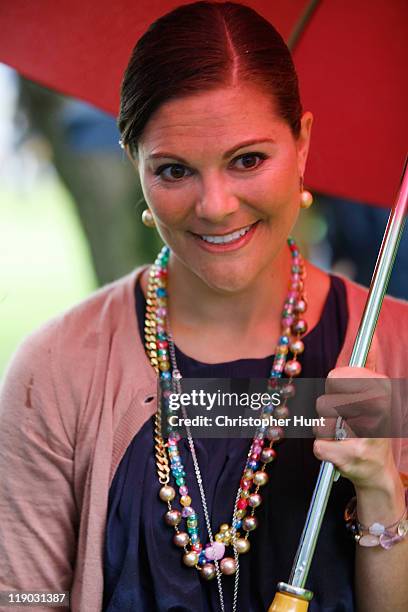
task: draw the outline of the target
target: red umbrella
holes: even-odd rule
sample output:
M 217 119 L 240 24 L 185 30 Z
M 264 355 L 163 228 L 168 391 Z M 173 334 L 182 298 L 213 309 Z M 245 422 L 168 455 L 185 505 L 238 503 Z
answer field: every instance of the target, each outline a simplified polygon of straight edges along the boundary
M 309 188 L 328 194 L 381 205 L 392 205 L 405 156 L 408 131 L 406 118 L 407 82 L 404 65 L 407 54 L 408 26 L 408 3 L 404 0 L 323 0 L 319 3 L 302 0 L 280 1 L 260 0 L 246 0 L 246 4 L 256 9 L 274 24 L 287 40 L 299 24 L 308 8 L 317 4 L 301 33 L 293 51 L 299 75 L 304 108 L 314 112 L 315 120 L 312 145 L 306 179 Z M 149 23 L 175 6 L 186 3 L 172 0 L 107 0 L 89 1 L 20 0 L 16 2 L 2 3 L 0 10 L 0 60 L 16 69 L 29 78 L 49 87 L 89 102 L 104 110 L 116 115 L 118 110 L 120 81 L 132 48 Z

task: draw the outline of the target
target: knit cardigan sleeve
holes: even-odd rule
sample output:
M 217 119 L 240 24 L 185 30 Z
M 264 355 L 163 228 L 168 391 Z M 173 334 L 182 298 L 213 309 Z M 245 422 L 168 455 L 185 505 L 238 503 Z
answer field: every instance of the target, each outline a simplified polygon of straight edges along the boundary
M 74 568 L 78 524 L 76 503 L 73 488 L 74 442 L 70 429 L 58 400 L 53 379 L 52 350 L 55 338 L 55 326 L 49 322 L 46 327 L 29 336 L 21 345 L 10 363 L 0 395 L 0 590 L 40 590 L 53 591 L 70 590 Z

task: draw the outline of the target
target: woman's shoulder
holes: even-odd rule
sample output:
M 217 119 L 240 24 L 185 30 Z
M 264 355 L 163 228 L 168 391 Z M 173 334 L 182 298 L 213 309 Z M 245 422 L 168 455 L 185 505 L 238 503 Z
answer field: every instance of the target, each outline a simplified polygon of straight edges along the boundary
M 388 295 L 384 297 L 375 332 L 378 358 L 377 363 L 380 371 L 392 377 L 407 376 L 407 368 L 405 364 L 399 357 L 408 345 L 408 302 Z M 344 365 L 348 361 L 365 307 L 369 292 L 368 288 L 342 276 L 339 276 L 345 285 L 348 311 L 348 321 L 346 337 L 339 361 Z
M 25 337 L 16 350 L 9 364 L 8 370 L 34 369 L 38 372 L 48 368 L 50 361 L 58 360 L 59 364 L 75 368 L 78 372 L 81 367 L 87 368 L 87 359 L 101 344 L 109 342 L 109 338 L 120 329 L 126 327 L 134 314 L 133 289 L 137 278 L 145 267 L 140 267 L 125 276 L 102 287 L 90 294 L 87 298 L 47 321 Z
M 408 317 L 408 301 L 387 295 L 384 298 L 380 313 L 378 326 L 382 326 L 397 325 L 402 323 L 401 317 L 403 318 Z M 345 285 L 349 310 L 352 315 L 361 317 L 369 292 L 368 288 L 345 277 L 339 276 Z

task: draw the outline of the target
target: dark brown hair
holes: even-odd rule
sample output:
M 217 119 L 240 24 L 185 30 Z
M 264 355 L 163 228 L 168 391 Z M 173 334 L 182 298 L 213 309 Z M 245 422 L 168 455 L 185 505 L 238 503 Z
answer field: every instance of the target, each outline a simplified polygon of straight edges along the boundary
M 243 82 L 260 85 L 265 91 L 270 92 L 277 112 L 289 125 L 295 137 L 299 135 L 302 110 L 299 93 L 297 76 L 290 53 L 281 36 L 271 24 L 251 8 L 234 2 L 215 2 L 201 1 L 179 7 L 156 20 L 139 40 L 133 51 L 122 82 L 120 111 L 117 122 L 123 145 L 128 144 L 133 154 L 137 153 L 137 143 L 150 117 L 167 100 Z

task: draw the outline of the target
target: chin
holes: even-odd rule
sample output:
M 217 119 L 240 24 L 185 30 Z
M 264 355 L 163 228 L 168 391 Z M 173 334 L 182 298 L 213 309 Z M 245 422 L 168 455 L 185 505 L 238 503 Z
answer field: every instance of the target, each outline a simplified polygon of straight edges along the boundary
M 196 273 L 200 280 L 213 290 L 223 294 L 229 294 L 240 293 L 250 287 L 256 277 L 256 273 L 251 266 L 246 266 L 242 264 L 237 265 L 223 266 L 217 266 L 213 269 L 209 268 L 204 271 L 197 270 Z

